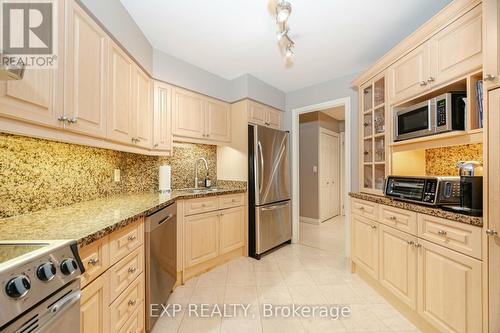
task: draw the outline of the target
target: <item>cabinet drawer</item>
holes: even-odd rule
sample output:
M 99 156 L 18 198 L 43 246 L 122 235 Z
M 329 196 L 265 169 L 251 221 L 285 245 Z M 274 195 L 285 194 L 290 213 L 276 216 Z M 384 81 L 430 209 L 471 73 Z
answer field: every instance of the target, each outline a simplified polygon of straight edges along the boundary
M 82 260 L 83 264 L 85 268 L 85 273 L 81 275 L 81 289 L 87 285 L 94 280 L 108 269 L 109 265 L 109 248 L 108 237 L 103 238 L 83 247 L 79 250 L 79 254 Z
M 481 242 L 481 228 L 465 224 L 423 214 L 418 214 L 418 236 L 424 239 L 478 259 L 482 259 Z
M 226 195 L 219 197 L 219 209 L 224 209 L 241 206 L 244 205 L 244 195 L 242 194 L 236 194 L 234 195 Z
M 379 222 L 387 225 L 399 230 L 409 233 L 413 235 L 417 235 L 417 213 L 410 211 L 398 208 L 383 205 L 379 205 Z
M 378 216 L 378 204 L 372 202 L 356 199 L 351 199 L 351 204 L 352 202 L 351 209 L 352 213 L 358 215 L 375 220 L 377 220 Z
M 110 255 L 110 265 L 114 264 L 129 254 L 138 247 L 143 244 L 144 232 L 143 219 L 141 219 L 128 226 L 115 232 L 110 235 L 109 247 Z
M 218 197 L 209 197 L 207 198 L 203 198 L 190 200 L 186 201 L 185 206 L 184 212 L 186 216 L 196 214 L 214 211 L 218 209 Z
M 144 247 L 140 246 L 130 254 L 121 260 L 115 265 L 110 269 L 110 298 L 111 302 L 117 298 L 131 283 L 133 281 L 143 272 L 144 268 Z
M 142 273 L 110 306 L 110 321 L 111 323 L 110 332 L 120 332 L 121 329 L 125 324 L 129 318 L 131 318 L 134 312 L 144 306 L 144 276 Z
M 138 309 L 133 313 L 131 317 L 119 331 L 119 333 L 129 333 L 133 332 L 137 333 L 144 332 L 144 306 L 140 305 Z

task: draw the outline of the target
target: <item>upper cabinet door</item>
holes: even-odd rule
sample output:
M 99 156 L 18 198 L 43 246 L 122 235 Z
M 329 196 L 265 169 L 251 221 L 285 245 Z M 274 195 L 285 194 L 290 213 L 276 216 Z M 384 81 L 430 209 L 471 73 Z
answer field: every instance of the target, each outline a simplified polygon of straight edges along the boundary
M 429 61 L 430 57 L 428 44 L 424 43 L 406 55 L 389 68 L 390 99 L 393 104 L 417 95 L 426 91 L 428 84 L 427 80 L 429 77 Z
M 171 99 L 172 89 L 169 85 L 159 82 L 155 82 L 154 95 L 154 131 L 153 148 L 158 150 L 171 151 L 172 147 L 172 137 L 171 106 Z
M 279 129 L 281 129 L 282 125 L 282 112 L 277 110 L 269 109 L 268 110 L 266 118 L 266 125 L 272 128 Z
M 227 142 L 231 141 L 231 112 L 230 105 L 226 103 L 216 100 L 212 99 L 208 99 L 206 103 L 206 137 L 211 140 L 214 140 L 223 142 Z
M 496 0 L 483 0 L 482 4 L 483 8 L 482 12 L 483 18 L 483 30 L 484 52 L 483 56 L 484 62 L 483 66 L 484 68 L 484 83 L 487 88 L 500 84 L 500 51 L 499 53 L 500 45 L 500 3 Z
M 134 109 L 133 102 L 133 95 L 132 82 L 133 70 L 135 65 L 131 59 L 115 44 L 110 42 L 110 54 L 108 82 L 109 86 L 109 104 L 107 122 L 107 137 L 114 140 L 126 143 L 132 143 L 132 137 L 133 125 L 132 127 Z
M 108 35 L 74 2 L 69 0 L 67 9 L 66 46 L 67 53 L 65 72 L 65 114 L 69 121 L 65 124 L 67 129 L 98 137 L 106 137 L 106 129 L 107 90 L 108 46 Z
M 173 93 L 173 134 L 176 136 L 196 138 L 202 139 L 206 137 L 205 128 L 205 102 L 201 95 L 177 88 L 174 88 Z
M 250 101 L 249 104 L 248 117 L 249 117 L 248 121 L 251 123 L 259 125 L 265 125 L 266 121 L 267 113 L 267 108 L 264 106 Z
M 0 81 L 0 115 L 11 118 L 15 118 L 25 122 L 52 127 L 62 127 L 64 123 L 58 119 L 63 116 L 64 62 L 64 13 L 64 1 L 56 1 L 58 14 L 57 21 L 58 33 L 57 68 L 51 69 L 26 69 L 23 79 L 15 81 Z
M 481 8 L 480 4 L 441 31 L 430 40 L 431 58 L 431 76 L 427 79 L 429 84 L 438 85 L 453 80 L 482 67 L 482 21 Z
M 135 97 L 134 106 L 135 108 L 133 113 L 134 117 L 133 126 L 134 127 L 133 136 L 137 145 L 143 147 L 148 148 L 152 148 L 152 137 L 153 113 L 152 100 L 151 81 L 148 75 L 142 71 L 139 67 L 135 66 L 134 79 L 134 86 Z

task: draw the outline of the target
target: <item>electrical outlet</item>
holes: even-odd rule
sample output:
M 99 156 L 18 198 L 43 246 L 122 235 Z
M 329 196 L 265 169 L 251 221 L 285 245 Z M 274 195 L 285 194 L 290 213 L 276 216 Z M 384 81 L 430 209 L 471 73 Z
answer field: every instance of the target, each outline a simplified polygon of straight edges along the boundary
M 120 169 L 114 169 L 114 182 L 120 182 L 121 180 L 121 174 Z

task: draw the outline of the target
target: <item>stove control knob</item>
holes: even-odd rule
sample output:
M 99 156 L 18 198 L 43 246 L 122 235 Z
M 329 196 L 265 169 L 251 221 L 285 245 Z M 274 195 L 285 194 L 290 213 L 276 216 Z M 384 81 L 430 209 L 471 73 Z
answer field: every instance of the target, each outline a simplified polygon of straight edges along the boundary
M 46 282 L 47 282 L 53 279 L 56 273 L 56 268 L 52 262 L 47 262 L 47 263 L 40 265 L 37 269 L 37 276 L 41 281 Z
M 17 299 L 24 297 L 29 291 L 31 287 L 31 283 L 28 277 L 24 275 L 20 275 L 8 281 L 5 287 L 5 291 L 6 293 L 10 298 Z
M 71 258 L 63 261 L 60 268 L 63 274 L 66 275 L 70 275 L 74 273 L 78 268 L 76 260 L 75 260 Z

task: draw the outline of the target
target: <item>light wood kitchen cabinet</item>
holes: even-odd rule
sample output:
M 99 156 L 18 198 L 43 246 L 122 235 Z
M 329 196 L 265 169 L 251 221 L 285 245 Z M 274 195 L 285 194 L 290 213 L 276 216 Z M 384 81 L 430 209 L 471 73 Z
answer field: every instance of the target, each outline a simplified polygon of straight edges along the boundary
M 206 138 L 213 140 L 224 142 L 228 142 L 231 141 L 231 114 L 230 105 L 226 103 L 218 101 L 214 99 L 207 99 L 206 104 Z
M 137 309 L 144 308 L 145 296 L 145 285 L 144 274 L 140 274 L 128 287 L 109 307 L 110 315 L 110 333 L 120 332 L 130 318 L 132 318 Z
M 484 50 L 483 59 L 484 83 L 486 89 L 498 85 L 500 82 L 500 3 L 496 0 L 483 0 L 482 3 L 483 8 L 482 12 L 483 16 L 483 32 Z
M 500 332 L 500 218 L 500 177 L 498 177 L 500 170 L 500 137 L 498 133 L 500 133 L 500 89 L 489 91 L 488 98 L 488 110 L 487 114 L 488 120 L 488 170 L 487 177 L 488 191 L 487 216 L 485 228 L 486 232 L 486 246 L 488 257 L 488 276 L 489 328 L 489 332 Z
M 236 208 L 228 209 L 220 212 L 220 245 L 219 254 L 223 254 L 227 253 L 244 246 L 244 235 L 245 231 L 244 226 L 244 207 L 238 207 Z
M 352 215 L 351 224 L 352 222 L 352 237 L 353 241 L 352 250 L 352 260 L 358 265 L 367 273 L 375 279 L 378 279 L 379 263 L 379 255 L 378 257 L 379 250 L 378 223 L 372 220 L 356 215 Z
M 433 86 L 437 86 L 453 80 L 482 67 L 482 23 L 481 6 L 479 5 L 442 30 L 430 39 L 430 57 L 431 73 L 427 80 L 428 84 Z
M 187 267 L 189 267 L 217 257 L 219 253 L 219 212 L 212 212 L 199 215 L 195 215 L 185 218 L 185 262 Z
M 173 109 L 172 113 L 173 123 L 173 134 L 178 140 L 187 141 L 194 138 L 195 142 L 207 143 L 214 142 L 231 142 L 231 113 L 230 104 L 220 101 L 192 92 L 178 88 L 173 88 Z
M 138 66 L 134 66 L 134 82 L 133 86 L 134 96 L 134 108 L 132 113 L 133 117 L 132 126 L 133 127 L 132 134 L 132 139 L 136 145 L 146 148 L 152 148 L 152 130 L 153 120 L 152 89 L 152 82 L 146 73 L 143 72 Z
M 418 313 L 441 332 L 450 332 L 469 333 L 482 332 L 482 280 L 481 275 L 482 263 L 477 260 L 423 240 L 419 240 L 418 271 Z
M 171 102 L 172 90 L 171 86 L 157 81 L 154 84 L 154 123 L 153 144 L 153 148 L 157 150 L 170 151 L 172 150 L 172 129 L 171 106 Z
M 109 333 L 109 317 L 110 313 L 108 308 L 109 302 L 109 277 L 107 273 L 106 272 L 82 290 L 80 304 L 80 333 Z
M 390 206 L 380 205 L 379 208 L 379 222 L 387 225 L 394 228 L 416 236 L 418 227 L 417 218 L 417 213 L 402 209 Z
M 107 82 L 109 38 L 96 22 L 74 1 L 67 1 L 66 28 L 66 39 L 65 88 L 64 115 L 68 120 L 64 122 L 66 129 L 96 137 L 106 137 L 107 91 Z
M 132 144 L 133 132 L 134 110 L 133 80 L 135 64 L 125 53 L 119 46 L 112 42 L 110 44 L 108 85 L 109 83 L 109 103 L 107 119 L 107 137 L 112 140 L 128 144 Z
M 80 256 L 85 269 L 85 273 L 80 277 L 81 284 L 81 288 L 83 288 L 88 284 L 98 277 L 103 273 L 109 268 L 109 244 L 108 237 L 105 237 L 81 248 L 79 251 Z
M 277 129 L 282 129 L 282 120 L 283 112 L 255 102 L 249 100 L 248 113 L 248 122 L 253 124 L 265 126 Z
M 185 90 L 178 88 L 173 88 L 173 107 L 172 111 L 173 127 L 173 132 L 174 136 L 201 139 L 205 139 L 205 110 L 203 97 L 201 95 Z
M 411 308 L 416 310 L 417 302 L 417 256 L 418 252 L 416 247 L 417 237 L 409 235 L 405 233 L 380 224 L 379 244 L 380 248 L 379 273 L 379 282 L 396 297 Z
M 135 222 L 123 228 L 112 233 L 109 237 L 110 264 L 113 265 L 122 259 L 144 243 L 144 223 L 143 219 L 140 219 Z
M 399 102 L 424 92 L 428 89 L 429 84 L 427 81 L 430 76 L 430 53 L 429 44 L 426 42 L 404 56 L 388 69 L 390 100 L 391 104 Z
M 110 300 L 111 302 L 117 298 L 144 270 L 144 247 L 139 247 L 131 253 L 121 260 L 117 264 L 110 268 Z

